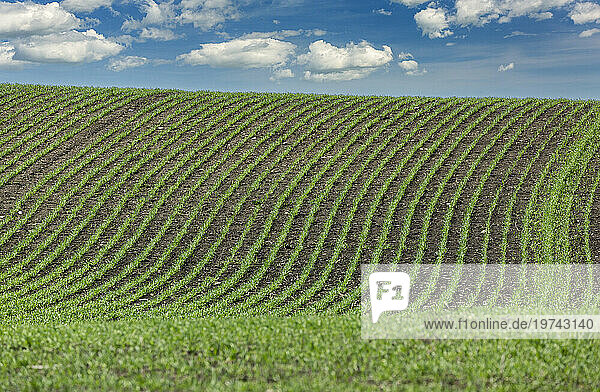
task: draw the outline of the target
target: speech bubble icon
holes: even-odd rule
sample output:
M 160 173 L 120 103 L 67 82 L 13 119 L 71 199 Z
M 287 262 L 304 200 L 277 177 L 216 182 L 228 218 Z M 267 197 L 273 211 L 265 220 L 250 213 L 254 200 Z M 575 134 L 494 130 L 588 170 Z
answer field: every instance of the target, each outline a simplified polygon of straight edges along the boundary
M 410 278 L 408 274 L 403 272 L 375 272 L 369 275 L 369 285 L 372 313 L 373 324 L 377 322 L 381 314 L 385 311 L 405 310 L 408 306 L 410 287 Z

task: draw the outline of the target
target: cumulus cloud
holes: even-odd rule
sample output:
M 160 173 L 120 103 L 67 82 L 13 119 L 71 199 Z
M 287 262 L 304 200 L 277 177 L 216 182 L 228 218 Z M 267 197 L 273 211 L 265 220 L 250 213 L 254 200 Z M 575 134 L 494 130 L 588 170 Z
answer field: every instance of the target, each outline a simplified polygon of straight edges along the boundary
M 510 21 L 516 17 L 526 16 L 538 20 L 545 20 L 553 17 L 553 15 L 549 10 L 557 8 L 561 8 L 573 2 L 575 0 L 456 0 L 455 6 L 456 10 L 456 22 L 463 26 L 472 25 L 477 26 L 481 26 L 493 20 L 497 20 L 501 23 L 505 23 Z
M 559 9 L 574 2 L 574 0 L 504 0 L 499 2 L 502 11 L 510 17 L 528 16 L 529 17 L 546 19 L 553 16 L 548 10 Z
M 399 63 L 399 66 L 408 73 L 409 72 L 413 72 L 418 70 L 418 66 L 419 66 L 418 62 L 413 60 L 404 60 Z
M 414 76 L 426 74 L 427 70 L 423 68 L 420 68 L 419 64 L 415 59 L 414 61 L 414 57 L 411 53 L 405 52 L 401 52 L 398 56 L 400 61 L 398 64 L 403 71 L 408 75 Z
M 496 0 L 456 0 L 455 6 L 456 10 L 454 20 L 456 23 L 462 26 L 472 25 L 481 26 L 495 19 L 499 18 L 500 11 L 497 7 Z
M 22 39 L 15 40 L 13 43 L 17 57 L 21 60 L 27 60 L 35 62 L 52 63 L 56 62 L 69 63 L 77 63 L 97 61 L 116 55 L 125 48 L 121 45 L 109 40 L 94 30 L 91 29 L 84 32 L 72 31 L 52 34 L 41 36 L 34 36 Z
M 285 65 L 289 57 L 294 54 L 296 46 L 290 42 L 286 42 L 269 38 L 253 38 L 249 39 L 236 39 L 222 43 L 202 44 L 201 48 L 178 56 L 176 60 L 192 65 L 209 65 L 213 67 L 242 68 L 252 68 L 275 67 Z
M 220 27 L 225 21 L 238 19 L 240 15 L 236 5 L 230 0 L 183 0 L 181 3 L 182 10 L 181 14 L 176 18 L 181 24 L 191 23 L 195 27 L 205 31 Z
M 148 26 L 165 26 L 170 27 L 176 24 L 193 24 L 195 28 L 205 31 L 220 27 L 223 22 L 232 19 L 238 19 L 240 15 L 238 8 L 231 0 L 184 0 L 177 4 L 172 1 L 158 3 L 153 0 L 144 0 L 140 7 L 145 16 L 140 20 L 130 19 L 124 22 L 122 26 L 123 30 L 128 31 L 141 29 Z
M 10 69 L 17 68 L 22 68 L 23 65 L 27 64 L 27 62 L 14 59 L 15 51 L 14 46 L 7 42 L 0 42 L 0 68 L 6 68 Z
M 320 82 L 333 81 L 346 81 L 365 78 L 375 70 L 375 68 L 367 68 L 363 69 L 352 69 L 334 72 L 317 72 L 305 71 L 304 75 L 304 79 L 314 81 Z
M 162 29 L 154 27 L 146 27 L 141 30 L 139 37 L 143 40 L 150 39 L 148 40 L 166 41 L 173 40 L 181 37 L 181 35 L 175 34 L 172 30 L 166 29 Z
M 91 12 L 99 8 L 103 7 L 110 8 L 112 4 L 112 0 L 64 0 L 59 4 L 65 9 L 77 12 Z
M 429 7 L 414 15 L 414 19 L 421 30 L 423 35 L 427 35 L 431 38 L 443 38 L 452 35 L 453 32 L 449 30 L 449 22 L 444 9 L 440 8 L 433 8 Z
M 407 75 L 413 76 L 422 75 L 428 72 L 426 69 L 421 69 L 419 68 L 419 64 L 417 61 L 413 60 L 405 60 L 398 63 L 399 65 L 404 71 Z
M 498 68 L 498 72 L 505 72 L 514 69 L 514 65 L 515 66 L 513 62 L 510 63 L 505 65 L 500 65 Z
M 272 75 L 270 78 L 271 81 L 277 81 L 286 78 L 293 78 L 294 74 L 291 69 L 278 69 L 274 70 Z
M 483 26 L 491 22 L 506 23 L 517 17 L 527 17 L 538 21 L 550 19 L 554 16 L 551 11 L 557 9 L 565 9 L 577 0 L 455 0 L 449 9 L 442 8 L 435 2 L 429 3 L 426 8 L 416 13 L 414 17 L 417 24 L 424 34 L 432 38 L 442 38 L 452 35 L 452 27 L 455 25 L 463 27 L 474 26 Z M 570 16 L 577 23 L 585 23 L 600 20 L 600 5 L 591 2 L 575 4 Z M 393 0 L 410 7 L 424 3 L 417 0 Z
M 122 29 L 126 31 L 136 30 L 151 25 L 162 25 L 175 22 L 175 5 L 171 2 L 157 3 L 152 0 L 145 0 L 145 2 L 141 4 L 141 11 L 146 14 L 140 21 L 132 19 L 126 20 L 122 25 Z
M 585 38 L 590 37 L 595 34 L 600 32 L 600 29 L 596 28 L 592 28 L 584 31 L 579 34 L 579 37 Z
M 383 50 L 376 49 L 368 43 L 364 41 L 358 44 L 350 42 L 344 47 L 337 47 L 322 40 L 313 42 L 309 46 L 309 52 L 302 55 L 298 56 L 297 62 L 306 66 L 308 69 L 304 74 L 305 80 L 322 81 L 335 81 L 350 80 L 364 78 L 379 68 L 387 64 L 393 60 L 392 49 L 388 46 L 383 45 Z
M 194 27 L 206 31 L 219 26 L 228 19 L 236 19 L 236 14 L 232 15 L 217 9 L 204 9 L 200 11 L 190 10 L 183 10 L 181 14 L 179 15 L 178 20 L 183 24 L 189 23 L 194 25 Z
M 585 2 L 576 4 L 573 9 L 569 14 L 569 16 L 575 24 L 583 24 L 593 22 L 600 23 L 600 5 L 595 3 L 589 2 Z
M 553 13 L 551 12 L 539 12 L 537 13 L 533 13 L 529 14 L 529 17 L 538 21 L 547 20 L 553 18 Z
M 56 2 L 43 5 L 30 2 L 24 3 L 16 3 L 0 2 L 0 37 L 21 37 L 31 35 L 38 35 L 56 33 L 66 31 L 80 27 L 82 21 L 69 12 L 65 10 Z
M 355 68 L 369 68 L 380 67 L 388 63 L 392 60 L 392 52 L 390 47 L 384 45 L 382 50 L 375 49 L 371 45 L 364 41 L 358 44 L 350 43 L 343 47 L 337 47 L 322 40 L 313 42 L 309 46 L 309 52 L 298 57 L 299 64 L 306 64 L 309 69 L 315 71 L 340 71 Z
M 148 59 L 144 57 L 136 56 L 128 56 L 120 58 L 114 59 L 110 61 L 107 67 L 110 70 L 117 72 L 122 71 L 126 69 L 139 67 L 144 65 L 148 63 Z
M 504 0 L 499 2 L 500 11 L 504 16 L 499 20 L 502 22 L 507 22 L 516 17 L 526 16 L 533 19 L 540 20 L 552 19 L 553 15 L 550 10 L 555 9 L 559 9 L 571 4 L 575 0 Z

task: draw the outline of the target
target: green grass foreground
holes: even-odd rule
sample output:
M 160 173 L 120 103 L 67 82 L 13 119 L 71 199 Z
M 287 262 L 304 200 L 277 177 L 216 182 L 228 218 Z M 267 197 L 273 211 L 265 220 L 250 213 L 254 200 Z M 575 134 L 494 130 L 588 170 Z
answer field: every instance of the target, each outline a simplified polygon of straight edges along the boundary
M 497 390 L 549 390 L 595 390 L 600 384 L 600 375 L 597 371 L 600 345 L 594 341 L 529 340 L 395 341 L 368 341 L 360 339 L 360 327 L 357 315 L 331 316 L 320 315 L 284 318 L 263 317 L 215 319 L 152 319 L 36 325 L 32 324 L 4 325 L 0 331 L 0 389 L 5 391 L 54 390 L 189 390 L 224 391 L 294 391 Z

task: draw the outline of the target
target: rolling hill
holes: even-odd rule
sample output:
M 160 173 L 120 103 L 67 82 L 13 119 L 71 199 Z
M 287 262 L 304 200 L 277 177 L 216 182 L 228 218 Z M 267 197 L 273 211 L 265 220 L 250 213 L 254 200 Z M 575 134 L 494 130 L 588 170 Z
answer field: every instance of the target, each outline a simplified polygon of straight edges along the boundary
M 364 263 L 597 263 L 600 259 L 600 206 L 597 193 L 600 176 L 600 120 L 598 102 L 554 99 L 383 97 L 96 88 L 2 84 L 0 90 L 0 317 L 3 323 L 61 323 L 164 318 L 256 317 L 264 316 L 341 317 L 348 329 L 358 312 L 360 265 Z M 474 371 L 466 382 L 458 373 L 449 385 L 434 376 L 431 386 L 489 385 Z M 414 381 L 427 381 L 423 370 L 413 372 Z M 517 381 L 524 376 L 516 367 L 508 378 Z M 479 345 L 493 351 L 496 343 L 484 342 Z M 536 368 L 534 356 L 526 369 Z

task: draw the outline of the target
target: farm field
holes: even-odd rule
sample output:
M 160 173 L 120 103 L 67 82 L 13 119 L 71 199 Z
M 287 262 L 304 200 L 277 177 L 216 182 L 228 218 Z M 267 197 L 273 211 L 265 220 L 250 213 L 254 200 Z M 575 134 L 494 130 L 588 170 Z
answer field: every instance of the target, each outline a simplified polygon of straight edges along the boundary
M 174 388 L 180 380 L 188 387 L 210 386 L 220 390 L 285 388 L 276 374 L 284 374 L 300 386 L 314 385 L 316 390 L 373 390 L 429 386 L 425 389 L 502 388 L 503 382 L 539 390 L 567 386 L 584 390 L 600 383 L 590 359 L 598 357 L 599 346 L 592 342 L 491 341 L 475 342 L 361 342 L 358 321 L 360 263 L 596 263 L 600 261 L 600 153 L 599 102 L 558 99 L 461 98 L 349 96 L 66 87 L 3 84 L 0 88 L 0 283 L 0 364 L 3 389 L 94 388 L 94 372 L 110 367 L 108 388 Z M 119 353 L 142 350 L 174 359 L 165 381 L 154 380 L 153 355 L 138 355 L 133 363 L 114 362 Z M 567 379 L 558 359 L 579 364 Z M 76 382 L 69 365 L 92 370 Z M 544 385 L 530 384 L 537 370 L 550 380 Z M 149 384 L 144 384 L 134 367 L 147 369 Z M 293 337 L 289 354 L 282 354 L 287 336 Z M 102 355 L 92 359 L 79 343 Z M 193 368 L 200 372 L 195 379 L 182 376 Z M 158 340 L 164 330 L 164 347 L 148 344 Z M 219 384 L 222 377 L 233 380 L 231 385 Z M 58 365 L 38 364 L 40 357 Z M 398 357 L 401 365 L 390 367 Z

